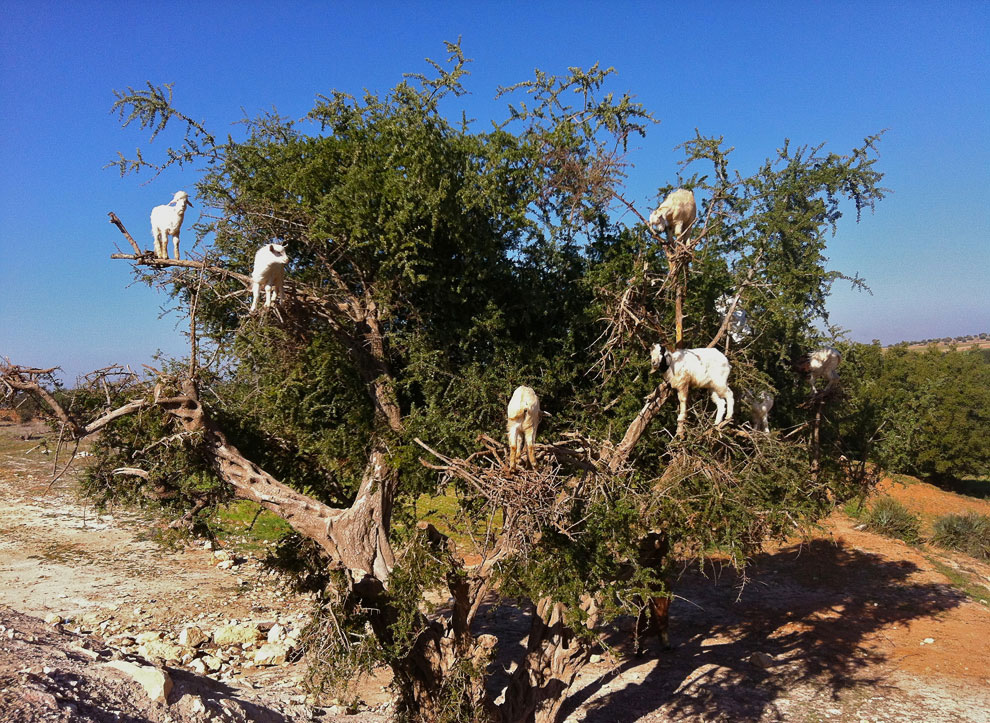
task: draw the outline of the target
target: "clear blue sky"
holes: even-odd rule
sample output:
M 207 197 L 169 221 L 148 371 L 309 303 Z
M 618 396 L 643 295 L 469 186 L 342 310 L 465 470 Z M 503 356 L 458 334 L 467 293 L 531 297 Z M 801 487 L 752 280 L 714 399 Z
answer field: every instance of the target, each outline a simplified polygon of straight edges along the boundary
M 119 151 L 159 151 L 134 129 L 122 130 L 110 110 L 113 89 L 172 81 L 178 107 L 220 133 L 238 133 L 234 121 L 272 107 L 299 118 L 317 95 L 335 88 L 358 95 L 365 88 L 385 92 L 407 72 L 426 71 L 424 57 L 443 58 L 443 41 L 462 37 L 466 55 L 473 59 L 464 108 L 481 123 L 504 116 L 504 102 L 494 100 L 496 87 L 531 78 L 535 67 L 552 73 L 597 62 L 617 69 L 614 88 L 630 91 L 661 120 L 634 151 L 628 194 L 647 210 L 657 187 L 676 180 L 677 145 L 699 129 L 736 147 L 735 166 L 748 173 L 787 138 L 798 144 L 825 142 L 838 153 L 847 151 L 869 134 L 887 127 L 879 163 L 892 194 L 857 226 L 848 213 L 830 244 L 831 268 L 865 276 L 873 296 L 837 287 L 830 306 L 832 318 L 856 340 L 885 342 L 990 331 L 990 2 L 778 2 L 772 3 L 406 2 L 60 2 L 0 0 L 0 355 L 22 364 L 63 366 L 67 377 L 115 362 L 141 364 L 157 349 L 179 356 L 186 349 L 176 317 L 159 318 L 163 298 L 132 282 L 128 264 L 108 259 L 122 239 L 105 214 L 113 209 L 145 247 L 151 248 L 148 214 L 180 188 L 192 189 L 195 172 L 121 177 L 103 167 Z M 186 225 L 196 220 L 199 208 L 188 211 Z

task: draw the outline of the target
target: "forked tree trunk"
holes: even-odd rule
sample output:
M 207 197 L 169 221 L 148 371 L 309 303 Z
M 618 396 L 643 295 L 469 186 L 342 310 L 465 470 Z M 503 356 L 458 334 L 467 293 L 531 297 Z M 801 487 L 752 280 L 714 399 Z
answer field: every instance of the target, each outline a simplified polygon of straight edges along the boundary
M 551 723 L 556 720 L 565 699 L 564 693 L 568 690 L 579 672 L 589 661 L 591 649 L 564 621 L 565 606 L 543 597 L 536 605 L 531 624 L 527 645 L 527 656 L 513 673 L 505 693 L 505 701 L 499 708 L 499 720 L 503 723 Z

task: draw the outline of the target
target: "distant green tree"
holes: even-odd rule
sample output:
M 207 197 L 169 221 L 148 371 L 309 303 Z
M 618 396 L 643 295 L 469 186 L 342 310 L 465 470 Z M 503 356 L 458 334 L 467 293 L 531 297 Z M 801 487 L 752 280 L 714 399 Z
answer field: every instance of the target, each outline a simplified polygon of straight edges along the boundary
M 129 255 L 142 279 L 163 285 L 190 312 L 194 354 L 159 371 L 156 391 L 122 383 L 113 396 L 139 417 L 103 416 L 72 431 L 106 430 L 91 486 L 110 493 L 124 483 L 133 494 L 145 483 L 178 490 L 173 500 L 196 506 L 232 495 L 257 501 L 285 518 L 321 551 L 328 616 L 318 628 L 327 679 L 340 680 L 377 660 L 392 667 L 402 715 L 424 720 L 553 720 L 567 688 L 589 656 L 597 617 L 642 611 L 649 596 L 670 597 L 669 569 L 675 556 L 701 555 L 717 546 L 740 565 L 764 542 L 820 518 L 850 489 L 840 458 L 842 436 L 820 412 L 832 399 L 816 396 L 790 371 L 791 358 L 829 339 L 825 300 L 840 274 L 826 269 L 825 245 L 846 200 L 859 211 L 883 197 L 872 137 L 847 155 L 784 145 L 751 176 L 734 171 L 722 139 L 698 136 L 685 143 L 681 185 L 697 190 L 702 209 L 690 237 L 672 243 L 654 235 L 623 191 L 626 143 L 650 125 L 652 116 L 628 96 L 606 92 L 610 70 L 573 68 L 563 77 L 537 72 L 534 80 L 499 91 L 514 100 L 505 123 L 481 132 L 441 114 L 462 91 L 467 59 L 450 43 L 448 65 L 434 64 L 434 76 L 411 76 L 384 96 L 321 96 L 304 122 L 269 114 L 245 121 L 243 138 L 220 140 L 174 109 L 169 87 L 120 92 L 115 106 L 125 124 L 135 121 L 156 135 L 184 123 L 184 136 L 159 167 L 139 156 L 117 162 L 122 172 L 202 163 L 196 197 L 211 211 L 197 230 L 209 249 L 201 259 L 179 262 Z M 649 346 L 659 342 L 671 347 L 719 345 L 733 361 L 733 388 L 768 387 L 778 396 L 773 425 L 791 427 L 788 437 L 709 428 L 703 393 L 684 434 L 672 440 L 669 389 L 649 371 Z M 494 593 L 531 611 L 530 640 L 498 704 L 484 687 L 493 639 L 471 632 L 476 612 Z M 506 400 L 519 383 L 536 387 L 546 411 L 539 469 L 506 474 L 497 448 L 478 433 L 504 438 Z M 255 249 L 273 239 L 286 244 L 291 257 L 286 298 L 269 311 L 249 316 L 243 292 Z M 456 493 L 459 511 L 446 522 L 465 550 L 416 515 L 416 499 L 438 487 Z M 726 292 L 750 313 L 753 333 L 731 343 L 715 301 Z M 30 389 L 37 376 L 9 368 L 8 383 Z M 447 608 L 428 603 L 435 588 L 445 588 L 454 602 Z M 116 474 L 124 459 L 146 476 Z
M 851 407 L 858 411 L 871 410 L 869 426 L 882 429 L 875 450 L 875 457 L 889 469 L 928 478 L 936 482 L 951 482 L 964 478 L 990 475 L 990 376 L 990 360 L 979 350 L 940 350 L 933 346 L 922 352 L 908 350 L 905 344 L 882 350 L 876 342 L 872 346 L 854 345 L 844 377 Z M 851 443 L 855 438 L 866 439 L 858 431 L 849 435 Z

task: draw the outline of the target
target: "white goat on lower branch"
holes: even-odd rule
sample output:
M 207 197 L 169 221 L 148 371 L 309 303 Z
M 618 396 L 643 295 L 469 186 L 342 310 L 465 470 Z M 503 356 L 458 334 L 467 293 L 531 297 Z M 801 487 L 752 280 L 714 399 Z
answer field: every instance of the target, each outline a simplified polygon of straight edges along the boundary
M 731 367 L 725 355 L 716 349 L 710 348 L 700 348 L 680 350 L 673 352 L 668 351 L 658 344 L 651 349 L 652 371 L 659 371 L 670 386 L 678 392 L 679 407 L 677 435 L 681 435 L 687 414 L 688 393 L 691 387 L 711 389 L 711 397 L 717 408 L 715 424 L 719 425 L 732 419 L 734 408 L 734 396 L 727 382 Z
M 514 471 L 525 447 L 531 467 L 535 468 L 536 464 L 534 450 L 535 437 L 542 415 L 538 398 L 534 390 L 526 386 L 520 386 L 514 390 L 507 409 L 507 428 L 509 443 L 509 472 Z

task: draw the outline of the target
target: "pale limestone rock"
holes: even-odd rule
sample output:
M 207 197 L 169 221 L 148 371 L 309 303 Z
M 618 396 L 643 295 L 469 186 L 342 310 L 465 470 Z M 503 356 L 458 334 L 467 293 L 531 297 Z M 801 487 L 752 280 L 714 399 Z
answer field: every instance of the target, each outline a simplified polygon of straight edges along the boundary
M 285 646 L 277 643 L 264 643 L 254 654 L 254 663 L 258 665 L 280 665 L 285 663 L 288 651 Z
M 213 672 L 219 671 L 222 665 L 221 660 L 216 657 L 212 655 L 205 655 L 202 659 L 203 663 L 206 665 L 207 669 Z
M 163 636 L 161 632 L 155 631 L 149 631 L 138 634 L 135 638 L 138 644 L 143 644 L 161 640 Z
M 189 668 L 194 672 L 201 675 L 205 675 L 207 671 L 207 666 L 203 659 L 193 659 L 189 664 Z
M 285 637 L 285 628 L 280 624 L 276 623 L 268 631 L 267 639 L 269 643 L 277 643 Z
M 47 624 L 54 625 L 58 625 L 63 623 L 63 618 L 55 613 L 50 613 L 45 616 L 44 620 Z
M 249 623 L 242 623 L 240 624 L 231 624 L 223 626 L 214 630 L 212 635 L 214 642 L 218 645 L 237 645 L 247 643 L 253 643 L 261 637 L 261 633 L 258 629 L 256 625 Z
M 172 680 L 165 671 L 152 666 L 144 666 L 125 661 L 111 661 L 103 665 L 122 672 L 140 684 L 144 689 L 151 700 L 158 702 L 165 702 L 173 686 Z
M 178 640 L 179 644 L 190 647 L 196 647 L 208 640 L 208 636 L 197 626 L 190 626 L 185 628 L 179 633 Z
M 161 658 L 168 662 L 175 662 L 180 661 L 185 651 L 181 646 L 165 641 L 159 641 L 153 640 L 139 646 L 139 652 L 142 657 L 149 658 Z

